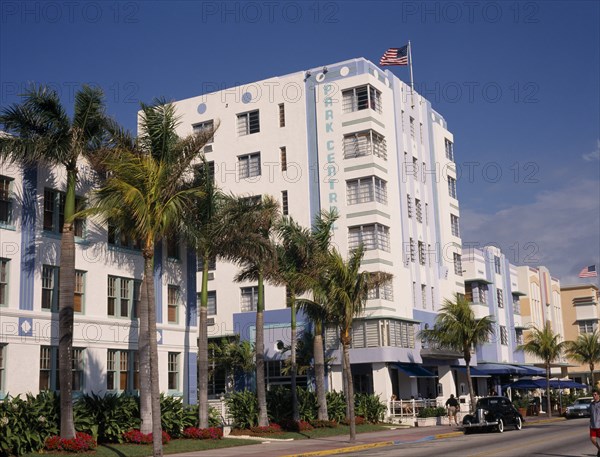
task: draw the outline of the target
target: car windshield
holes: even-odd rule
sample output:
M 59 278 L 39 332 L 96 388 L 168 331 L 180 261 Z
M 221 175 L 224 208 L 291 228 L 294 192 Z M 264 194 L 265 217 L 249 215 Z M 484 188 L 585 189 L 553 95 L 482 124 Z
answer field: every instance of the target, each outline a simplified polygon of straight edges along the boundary
M 477 405 L 476 403 L 476 408 L 488 408 L 488 409 L 499 405 L 500 401 L 500 397 L 495 397 L 493 398 L 486 398 L 478 400 Z
M 590 398 L 580 398 L 575 401 L 575 404 L 590 404 L 592 401 L 592 399 Z

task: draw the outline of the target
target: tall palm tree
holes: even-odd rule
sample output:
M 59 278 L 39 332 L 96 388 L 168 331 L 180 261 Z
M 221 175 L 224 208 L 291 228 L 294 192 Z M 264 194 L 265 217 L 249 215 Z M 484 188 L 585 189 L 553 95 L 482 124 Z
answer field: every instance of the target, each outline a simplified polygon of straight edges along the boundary
M 388 273 L 359 271 L 364 253 L 362 246 L 350 253 L 349 259 L 345 261 L 336 249 L 331 250 L 327 260 L 325 273 L 322 287 L 315 296 L 317 302 L 322 302 L 328 310 L 327 314 L 339 328 L 343 354 L 342 363 L 343 377 L 345 381 L 348 417 L 350 424 L 350 441 L 356 441 L 356 430 L 354 408 L 354 393 L 350 362 L 349 351 L 352 341 L 352 329 L 354 318 L 362 313 L 370 289 L 392 279 L 392 275 Z
M 73 118 L 69 118 L 56 92 L 44 86 L 30 88 L 24 95 L 23 104 L 16 104 L 2 110 L 0 114 L 0 122 L 8 135 L 0 136 L 0 158 L 20 163 L 27 166 L 36 166 L 41 163 L 47 166 L 62 166 L 66 171 L 67 180 L 64 201 L 64 222 L 61 230 L 60 259 L 59 325 L 59 372 L 61 416 L 60 423 L 61 438 L 72 438 L 75 434 L 73 418 L 72 391 L 72 352 L 75 280 L 75 249 L 73 216 L 76 210 L 76 185 L 78 178 L 77 164 L 80 159 L 90 157 L 101 146 L 107 122 L 104 111 L 104 96 L 102 90 L 84 85 L 76 94 Z
M 278 202 L 269 196 L 265 196 L 259 201 L 253 198 L 242 198 L 232 201 L 225 211 L 224 223 L 233 226 L 237 227 L 237 231 L 228 238 L 229 245 L 235 248 L 235 252 L 230 251 L 225 254 L 229 259 L 239 265 L 242 270 L 235 278 L 236 282 L 252 280 L 258 282 L 258 289 L 256 309 L 256 333 L 255 348 L 256 370 L 256 389 L 259 412 L 259 426 L 267 426 L 269 422 L 267 409 L 264 364 L 264 284 L 266 271 L 273 271 L 277 259 L 273 238 L 273 232 L 279 216 Z
M 596 386 L 594 376 L 595 365 L 600 362 L 600 341 L 598 331 L 595 330 L 591 333 L 585 333 L 578 336 L 577 340 L 573 341 L 568 341 L 565 343 L 567 356 L 581 364 L 588 364 L 590 371 L 590 378 L 592 387 Z
M 560 341 L 560 335 L 554 333 L 549 322 L 546 322 L 542 330 L 534 326 L 530 332 L 525 343 L 517 347 L 518 350 L 522 350 L 526 353 L 543 360 L 546 370 L 546 375 L 547 415 L 551 416 L 550 380 L 550 372 L 551 364 L 560 357 L 566 347 L 566 343 Z
M 494 322 L 492 316 L 486 316 L 480 319 L 476 319 L 473 310 L 465 298 L 456 294 L 453 300 L 445 299 L 442 307 L 437 317 L 433 328 L 419 332 L 418 337 L 425 342 L 431 343 L 440 347 L 460 352 L 465 360 L 470 399 L 470 409 L 472 410 L 475 404 L 474 393 L 470 367 L 471 357 L 471 349 L 487 341 L 494 331 Z
M 223 338 L 218 342 L 212 341 L 209 344 L 209 358 L 210 366 L 225 368 L 226 371 L 227 383 L 233 383 L 233 378 L 236 372 L 243 372 L 245 382 L 248 375 L 255 371 L 255 354 L 254 345 L 248 341 L 239 341 L 239 335 L 231 339 L 227 338 Z M 226 384 L 226 394 L 229 388 Z
M 158 359 L 156 332 L 156 309 L 153 270 L 155 246 L 167 236 L 178 232 L 184 220 L 185 210 L 196 203 L 196 199 L 202 196 L 203 189 L 190 182 L 191 166 L 199 156 L 210 135 L 195 135 L 182 139 L 175 132 L 179 122 L 173 105 L 161 99 L 150 105 L 141 104 L 140 133 L 134 149 L 120 147 L 104 157 L 103 165 L 109 172 L 107 180 L 94 194 L 93 206 L 82 213 L 98 215 L 106 222 L 110 221 L 122 229 L 128 231 L 128 235 L 141 240 L 144 269 L 140 298 L 140 328 L 138 345 L 140 362 L 140 389 L 141 405 L 149 395 L 151 408 L 150 415 L 142 410 L 142 426 L 146 428 L 150 422 L 153 435 L 154 456 L 162 456 L 161 421 Z

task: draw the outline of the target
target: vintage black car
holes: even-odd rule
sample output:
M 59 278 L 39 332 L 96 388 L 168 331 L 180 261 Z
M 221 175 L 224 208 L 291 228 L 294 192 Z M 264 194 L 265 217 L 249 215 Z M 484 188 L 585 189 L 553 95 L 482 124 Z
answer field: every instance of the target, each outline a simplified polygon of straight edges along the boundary
M 518 411 L 507 397 L 498 396 L 484 397 L 479 399 L 476 404 L 475 413 L 464 416 L 462 423 L 465 435 L 475 430 L 495 430 L 502 433 L 507 426 L 512 426 L 517 430 L 521 430 L 523 422 L 523 418 Z

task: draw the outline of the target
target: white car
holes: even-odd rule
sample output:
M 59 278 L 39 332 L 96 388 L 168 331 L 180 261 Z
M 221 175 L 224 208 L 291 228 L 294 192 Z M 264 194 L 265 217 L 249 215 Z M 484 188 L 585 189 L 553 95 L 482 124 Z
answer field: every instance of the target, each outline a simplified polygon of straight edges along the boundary
M 574 403 L 570 406 L 566 408 L 565 415 L 567 418 L 582 417 L 590 417 L 590 405 L 592 401 L 592 397 L 582 397 L 577 399 L 576 399 Z

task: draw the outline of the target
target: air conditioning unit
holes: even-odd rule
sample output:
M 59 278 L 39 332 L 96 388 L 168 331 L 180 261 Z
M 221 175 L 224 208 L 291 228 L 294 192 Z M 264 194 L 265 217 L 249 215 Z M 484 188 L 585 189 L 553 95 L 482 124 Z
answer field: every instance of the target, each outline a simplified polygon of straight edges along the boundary
M 212 326 L 215 325 L 215 318 L 213 317 L 207 319 L 207 324 L 208 326 Z
M 209 272 L 208 275 L 208 280 L 211 281 L 209 280 L 214 280 L 214 272 Z
M 207 153 L 209 153 L 213 151 L 213 146 L 211 145 L 206 145 L 204 148 L 204 152 Z

